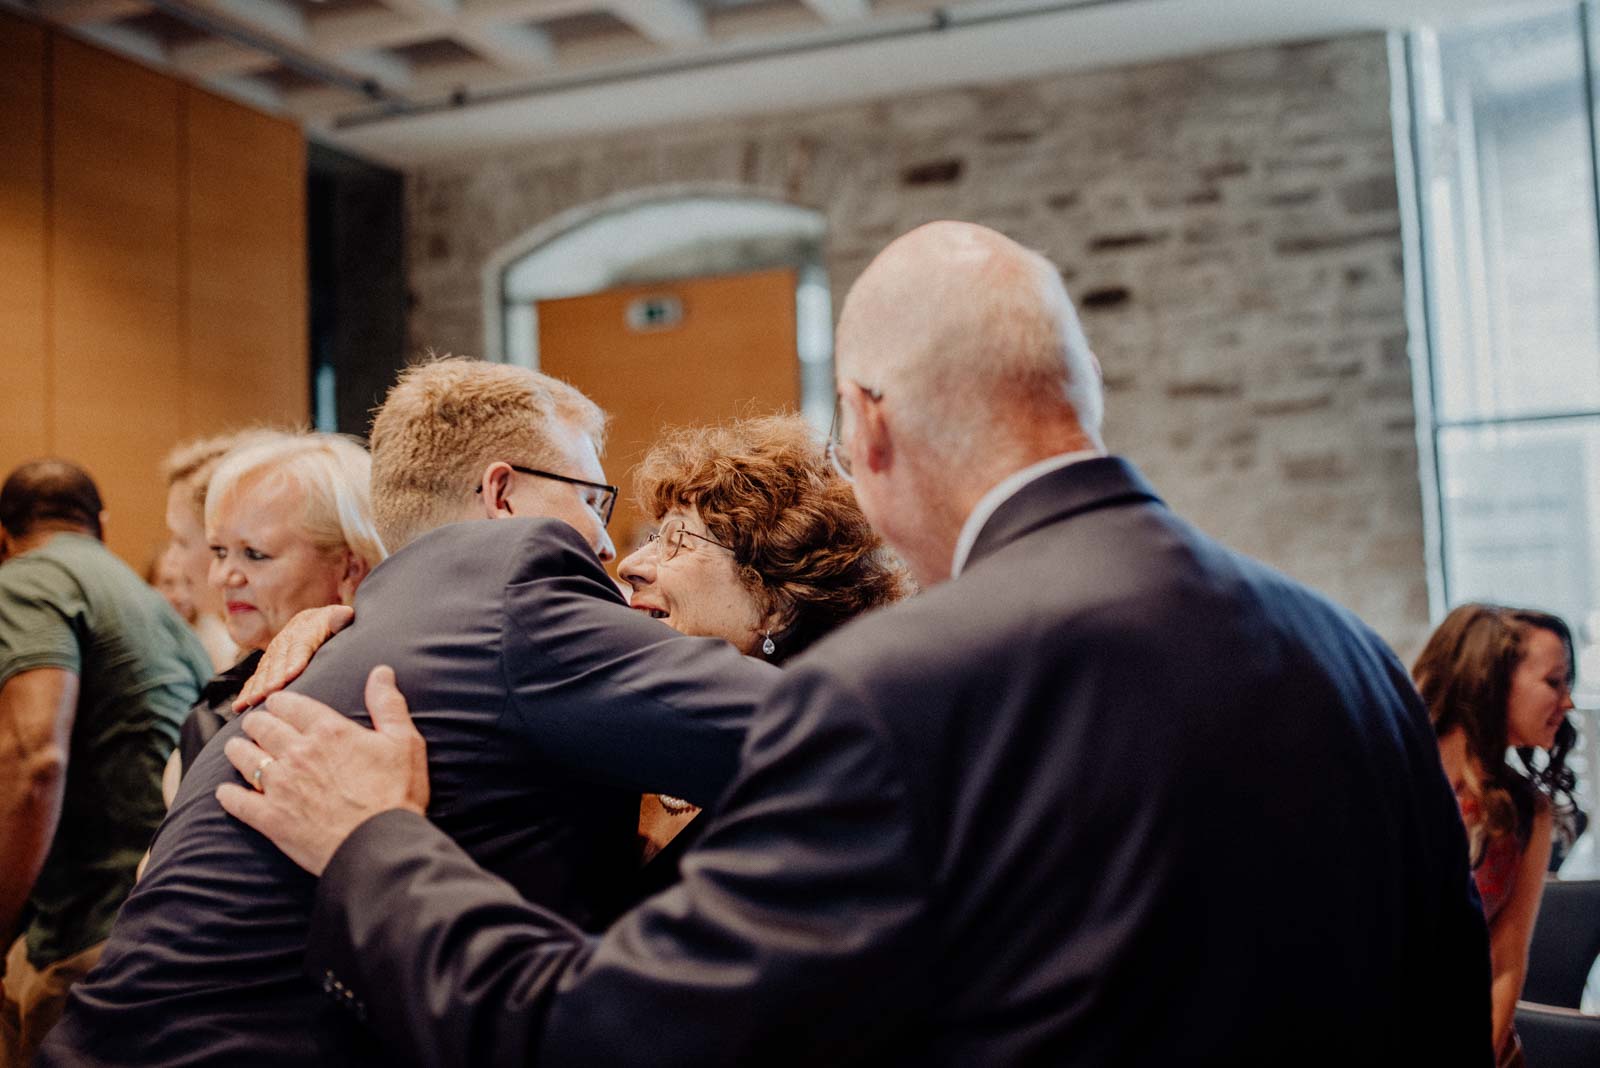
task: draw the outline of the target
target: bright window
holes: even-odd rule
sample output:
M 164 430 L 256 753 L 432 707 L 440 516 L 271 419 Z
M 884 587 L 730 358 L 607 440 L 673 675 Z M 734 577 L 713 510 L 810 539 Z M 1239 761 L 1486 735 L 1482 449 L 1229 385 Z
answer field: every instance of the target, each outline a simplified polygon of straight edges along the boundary
M 1421 296 L 1429 360 L 1418 371 L 1428 481 L 1436 490 L 1436 588 L 1440 611 L 1465 601 L 1484 600 L 1553 611 L 1569 621 L 1580 646 L 1578 706 L 1587 711 L 1600 706 L 1600 227 L 1597 223 L 1595 80 L 1596 5 L 1585 2 L 1534 16 L 1525 15 L 1410 36 L 1407 51 L 1422 274 Z M 1600 765 L 1594 713 L 1578 715 L 1581 739 L 1571 762 L 1579 774 L 1581 807 L 1600 822 L 1594 772 Z M 1572 855 L 1575 867 L 1600 868 L 1592 831 Z

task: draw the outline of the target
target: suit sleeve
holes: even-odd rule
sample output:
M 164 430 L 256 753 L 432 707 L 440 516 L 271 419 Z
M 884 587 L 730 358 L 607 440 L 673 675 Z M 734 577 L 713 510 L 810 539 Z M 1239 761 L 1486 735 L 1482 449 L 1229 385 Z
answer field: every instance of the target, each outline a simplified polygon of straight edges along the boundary
M 506 725 L 549 758 L 581 777 L 631 791 L 669 793 L 705 806 L 717 801 L 732 780 L 754 709 L 782 677 L 777 668 L 744 656 L 722 639 L 683 637 L 662 623 L 625 607 L 594 555 L 570 527 L 557 523 L 535 530 L 526 559 L 504 593 L 505 635 L 503 667 L 511 700 Z
M 422 818 L 394 812 L 370 820 L 339 849 L 318 887 L 307 968 L 324 985 L 338 985 L 374 1030 L 429 1065 L 603 1064 L 607 1065 L 820 1064 L 865 1057 L 928 995 L 931 938 L 926 937 L 929 868 L 918 852 L 912 805 L 887 737 L 856 700 L 808 669 L 800 669 L 752 728 L 741 773 L 699 847 L 685 857 L 683 882 L 625 915 L 600 940 L 590 939 L 487 874 Z

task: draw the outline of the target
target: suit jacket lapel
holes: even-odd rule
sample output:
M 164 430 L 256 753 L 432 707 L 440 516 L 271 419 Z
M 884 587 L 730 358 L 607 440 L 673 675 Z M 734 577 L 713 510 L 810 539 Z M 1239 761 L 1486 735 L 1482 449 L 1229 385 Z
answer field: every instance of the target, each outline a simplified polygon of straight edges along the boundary
M 968 557 L 966 567 L 1037 529 L 1094 509 L 1140 500 L 1162 503 L 1152 486 L 1133 465 L 1119 457 L 1109 456 L 1080 461 L 1045 475 L 1029 483 L 1000 505 L 981 530 Z

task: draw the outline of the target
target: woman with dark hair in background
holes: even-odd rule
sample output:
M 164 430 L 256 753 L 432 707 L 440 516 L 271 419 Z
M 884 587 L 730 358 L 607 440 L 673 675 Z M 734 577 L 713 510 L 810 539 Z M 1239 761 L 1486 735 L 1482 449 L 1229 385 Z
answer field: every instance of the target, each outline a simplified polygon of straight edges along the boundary
M 1571 631 L 1559 617 L 1542 612 L 1474 603 L 1455 608 L 1435 631 L 1411 671 L 1434 726 L 1447 776 L 1456 790 L 1471 845 L 1475 877 L 1491 933 L 1493 1032 L 1498 1065 L 1522 1065 L 1521 1047 L 1512 1024 L 1525 975 L 1529 948 L 1555 832 L 1570 836 L 1576 813 L 1572 793 L 1576 778 L 1565 762 L 1577 734 L 1568 716 L 1576 671 Z M 1507 760 L 1507 748 L 1517 750 L 1519 768 Z

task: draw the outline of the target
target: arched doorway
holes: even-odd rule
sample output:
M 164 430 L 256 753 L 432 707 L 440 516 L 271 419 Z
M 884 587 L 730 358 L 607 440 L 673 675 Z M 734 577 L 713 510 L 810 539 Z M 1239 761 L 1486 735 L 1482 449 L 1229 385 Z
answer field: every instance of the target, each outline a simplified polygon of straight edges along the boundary
M 484 272 L 489 357 L 544 370 L 581 387 L 613 416 L 605 466 L 624 489 L 610 532 L 623 552 L 646 535 L 650 522 L 631 505 L 630 475 L 639 458 L 666 426 L 704 423 L 780 409 L 799 409 L 822 433 L 832 409 L 832 309 L 822 253 L 825 224 L 821 212 L 729 191 L 672 189 L 631 193 L 551 220 L 501 251 Z

